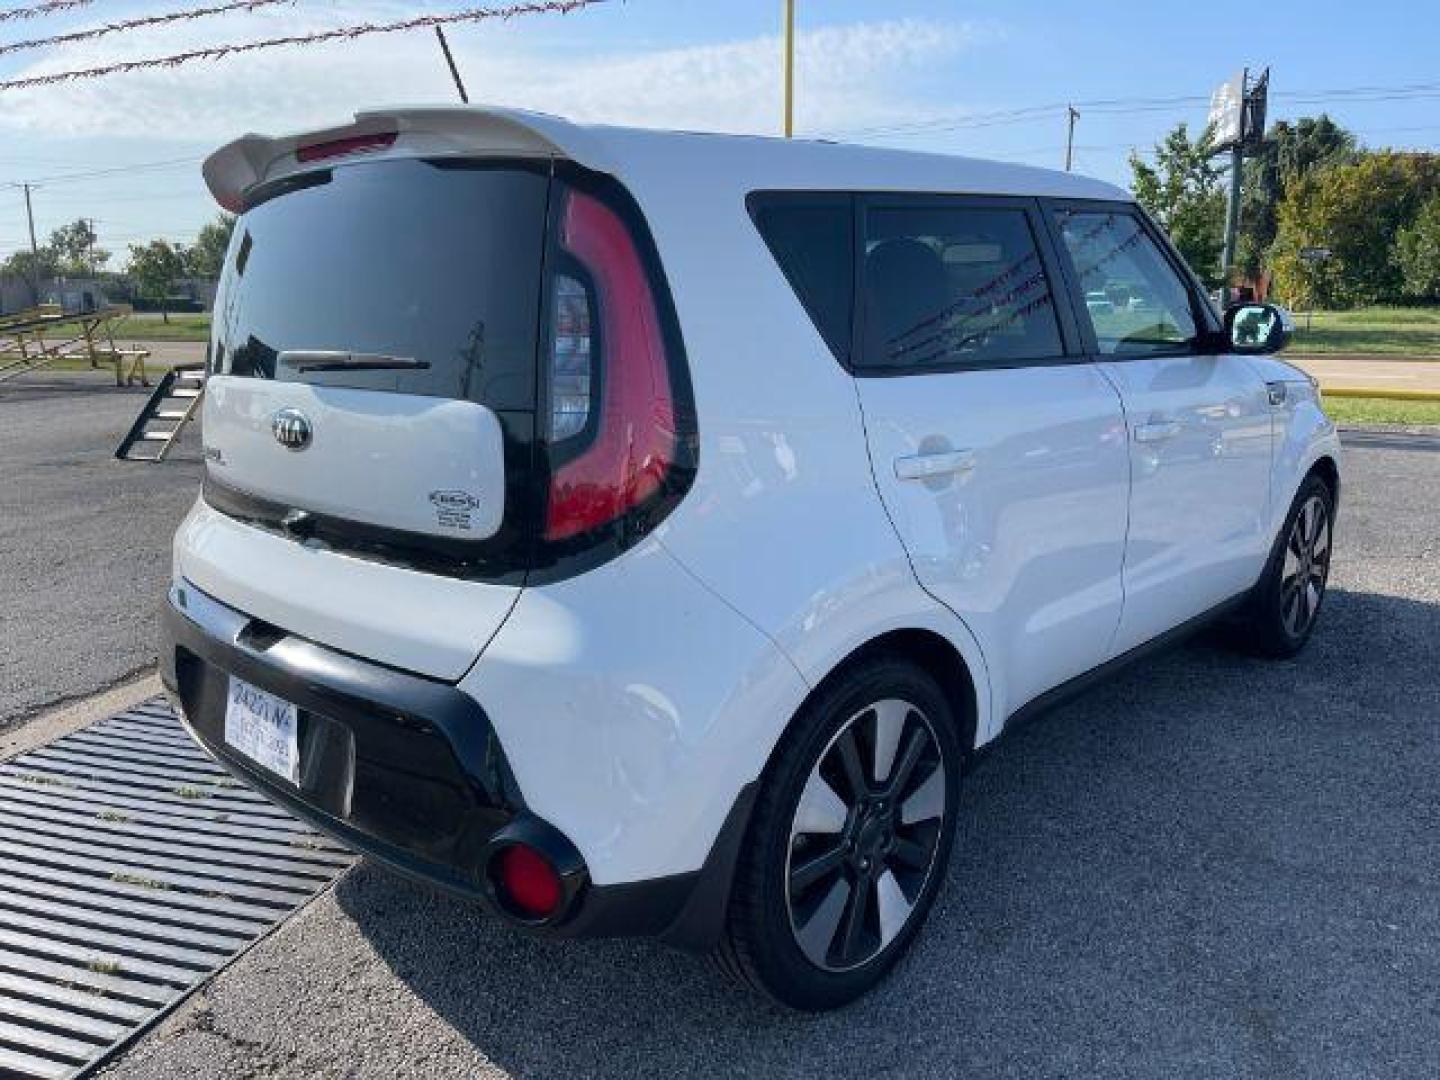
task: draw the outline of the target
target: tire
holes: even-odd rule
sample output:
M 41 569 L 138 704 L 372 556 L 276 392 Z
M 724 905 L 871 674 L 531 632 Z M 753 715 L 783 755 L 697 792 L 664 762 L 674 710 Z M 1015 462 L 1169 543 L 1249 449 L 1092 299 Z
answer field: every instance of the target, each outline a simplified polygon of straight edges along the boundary
M 932 677 L 902 659 L 880 657 L 860 662 L 831 679 L 798 713 L 768 765 L 736 868 L 725 929 L 714 956 L 720 969 L 785 1007 L 811 1012 L 840 1007 L 874 987 L 906 952 L 928 913 L 944 878 L 955 827 L 962 749 L 950 706 Z
M 1256 585 L 1242 622 L 1240 643 L 1251 653 L 1272 658 L 1287 658 L 1296 655 L 1307 643 L 1315 627 L 1324 601 L 1332 553 L 1335 503 L 1333 493 L 1323 479 L 1312 473 L 1302 482 L 1276 540 L 1262 577 Z

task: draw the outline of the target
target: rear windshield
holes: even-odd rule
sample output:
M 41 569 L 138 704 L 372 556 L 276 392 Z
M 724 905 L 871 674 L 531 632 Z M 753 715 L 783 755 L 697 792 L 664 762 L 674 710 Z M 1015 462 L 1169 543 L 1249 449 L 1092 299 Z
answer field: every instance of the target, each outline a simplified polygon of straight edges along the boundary
M 217 373 L 478 401 L 497 409 L 532 409 L 548 180 L 542 169 L 514 163 L 399 160 L 346 165 L 285 181 L 255 204 L 238 221 L 217 300 L 212 370 Z

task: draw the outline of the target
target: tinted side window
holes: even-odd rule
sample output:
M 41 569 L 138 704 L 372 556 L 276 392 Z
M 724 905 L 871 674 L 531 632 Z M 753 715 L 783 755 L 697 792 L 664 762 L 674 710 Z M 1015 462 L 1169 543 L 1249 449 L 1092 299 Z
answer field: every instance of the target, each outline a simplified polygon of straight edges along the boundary
M 848 195 L 770 193 L 753 196 L 750 201 L 751 216 L 780 267 L 824 339 L 841 362 L 848 364 L 854 287 L 852 202 Z
M 1189 288 L 1138 219 L 1130 211 L 1061 211 L 1057 215 L 1060 234 L 1075 270 L 1101 355 L 1142 355 L 1183 351 L 1198 337 Z
M 1021 208 L 955 207 L 878 207 L 867 210 L 865 228 L 863 368 L 871 369 L 917 369 L 1051 359 L 1064 355 L 1052 291 L 1026 213 Z

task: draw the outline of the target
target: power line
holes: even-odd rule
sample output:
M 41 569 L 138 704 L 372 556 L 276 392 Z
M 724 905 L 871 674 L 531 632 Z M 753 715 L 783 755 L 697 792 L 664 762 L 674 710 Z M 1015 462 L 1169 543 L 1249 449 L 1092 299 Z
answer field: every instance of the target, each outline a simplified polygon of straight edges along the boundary
M 30 20 L 86 6 L 94 2 L 94 0 L 45 0 L 45 2 L 32 6 L 0 10 L 0 22 L 15 20 Z
M 0 44 L 0 55 L 94 39 L 121 32 L 182 21 L 188 21 L 235 11 L 250 11 L 278 4 L 293 4 L 296 0 L 236 0 L 215 6 L 189 9 L 123 20 L 85 29 L 52 36 L 4 44 Z
M 153 172 L 193 165 L 204 160 L 204 155 L 135 163 L 97 169 L 60 174 L 38 178 L 28 181 L 31 187 L 40 187 L 131 173 Z M 19 182 L 11 182 L 8 186 L 19 186 Z
M 57 84 L 152 68 L 173 68 L 193 60 L 222 58 L 282 46 L 305 46 L 337 40 L 350 40 L 369 35 L 400 32 L 449 24 L 510 19 L 519 16 L 547 13 L 563 14 L 589 7 L 608 0 L 527 0 L 498 7 L 468 9 L 445 14 L 420 16 L 389 23 L 365 23 L 328 30 L 197 49 L 165 56 L 118 62 L 98 67 L 65 71 L 0 81 L 0 91 Z
M 832 131 L 825 134 L 857 137 L 903 135 L 994 126 L 1051 119 L 1072 107 L 1096 113 L 1113 115 L 1134 114 L 1168 110 L 1177 106 L 1209 104 L 1209 98 L 1204 95 L 1189 94 L 1160 97 L 1132 97 L 1053 103 L 977 113 L 962 117 L 942 118 L 914 123 Z M 1270 97 L 1294 104 L 1322 104 L 1332 101 L 1375 102 L 1397 100 L 1422 100 L 1440 97 L 1440 83 L 1414 83 L 1394 86 L 1363 86 L 1272 92 Z

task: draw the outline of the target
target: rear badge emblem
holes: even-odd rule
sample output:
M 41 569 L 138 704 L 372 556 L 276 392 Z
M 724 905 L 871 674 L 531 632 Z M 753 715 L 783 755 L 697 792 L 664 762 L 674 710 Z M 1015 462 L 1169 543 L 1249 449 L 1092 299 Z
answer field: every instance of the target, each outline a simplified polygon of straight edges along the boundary
M 301 451 L 310 445 L 313 437 L 313 431 L 310 420 L 299 409 L 287 407 L 275 413 L 271 421 L 272 434 L 281 445 L 292 451 Z

